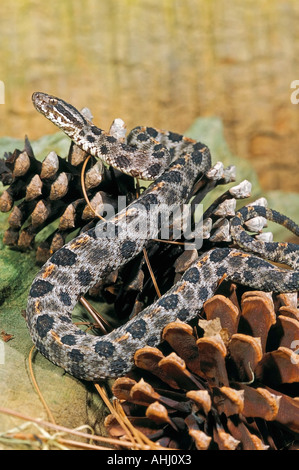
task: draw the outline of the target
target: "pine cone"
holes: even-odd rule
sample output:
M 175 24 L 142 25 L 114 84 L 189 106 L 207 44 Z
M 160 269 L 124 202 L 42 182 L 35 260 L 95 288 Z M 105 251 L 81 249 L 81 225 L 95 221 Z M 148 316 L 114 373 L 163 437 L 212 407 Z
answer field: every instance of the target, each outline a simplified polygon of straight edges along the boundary
M 4 244 L 16 249 L 23 251 L 33 248 L 36 235 L 55 221 L 59 221 L 49 237 L 42 241 L 36 248 L 36 258 L 38 263 L 42 264 L 56 251 L 64 245 L 67 236 L 76 236 L 78 231 L 84 231 L 92 227 L 98 219 L 88 205 L 84 197 L 81 185 L 81 174 L 82 166 L 88 154 L 71 143 L 68 158 L 62 158 L 52 151 L 41 162 L 36 159 L 28 139 L 26 137 L 24 151 L 16 150 L 12 153 L 6 153 L 3 160 L 0 160 L 0 180 L 6 188 L 0 197 L 0 212 L 11 212 L 8 219 L 9 228 L 4 233 Z M 135 197 L 135 190 L 134 179 L 115 170 L 106 167 L 92 156 L 90 166 L 85 175 L 85 186 L 92 208 L 102 215 L 105 203 L 116 206 L 119 195 L 127 196 L 128 203 Z
M 298 448 L 299 418 L 298 386 L 299 378 L 299 311 L 297 307 L 297 295 L 274 295 L 248 290 L 223 282 L 216 295 L 205 303 L 201 319 L 193 327 L 179 321 L 169 324 L 163 331 L 164 342 L 160 348 L 145 347 L 137 351 L 134 357 L 136 368 L 132 373 L 115 381 L 112 389 L 114 396 L 123 402 L 124 409 L 131 422 L 151 439 L 164 447 L 184 449 L 254 450 Z M 122 438 L 122 431 L 111 414 L 105 421 L 110 436 Z

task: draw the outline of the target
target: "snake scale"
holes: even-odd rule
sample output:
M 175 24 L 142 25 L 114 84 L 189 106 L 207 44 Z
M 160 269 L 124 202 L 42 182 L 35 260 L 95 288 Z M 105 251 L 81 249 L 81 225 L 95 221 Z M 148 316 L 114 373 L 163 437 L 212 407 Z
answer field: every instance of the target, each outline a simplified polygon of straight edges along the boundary
M 42 93 L 34 93 L 33 100 L 35 108 L 58 126 L 82 149 L 126 173 L 142 179 L 154 180 L 139 198 L 107 222 L 99 221 L 95 228 L 79 235 L 51 256 L 33 281 L 29 294 L 26 315 L 26 321 L 33 341 L 40 352 L 51 361 L 78 378 L 93 381 L 125 374 L 133 367 L 134 351 L 144 346 L 157 346 L 161 341 L 161 332 L 168 323 L 177 319 L 187 322 L 196 317 L 204 302 L 213 295 L 219 282 L 224 276 L 232 281 L 258 289 L 277 292 L 297 291 L 299 286 L 299 247 L 294 244 L 267 242 L 253 239 L 243 228 L 245 221 L 258 215 L 282 224 L 299 236 L 299 228 L 295 223 L 281 214 L 263 207 L 243 207 L 231 221 L 231 233 L 236 247 L 214 248 L 202 254 L 184 274 L 180 281 L 154 303 L 124 325 L 102 337 L 88 335 L 72 323 L 72 311 L 79 297 L 103 277 L 135 257 L 148 244 L 148 239 L 136 237 L 136 217 L 146 218 L 150 210 L 157 214 L 162 204 L 181 204 L 186 200 L 195 181 L 203 177 L 211 166 L 210 152 L 205 145 L 172 132 L 160 131 L 153 128 L 139 127 L 133 130 L 126 144 L 121 142 L 86 120 L 82 114 L 69 104 L 58 98 Z M 104 237 L 97 234 L 106 232 L 112 223 L 117 235 L 124 232 L 124 236 Z M 293 269 L 281 269 L 262 258 L 288 264 Z M 150 232 L 148 238 L 157 238 L 159 234 Z

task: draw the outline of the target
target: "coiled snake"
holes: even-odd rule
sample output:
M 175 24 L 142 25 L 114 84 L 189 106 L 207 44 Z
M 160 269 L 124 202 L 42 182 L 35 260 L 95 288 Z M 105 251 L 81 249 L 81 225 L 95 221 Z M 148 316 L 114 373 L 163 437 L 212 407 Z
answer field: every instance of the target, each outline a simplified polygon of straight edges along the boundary
M 107 222 L 100 221 L 95 228 L 79 235 L 54 254 L 43 267 L 32 283 L 28 300 L 26 319 L 30 334 L 38 350 L 47 358 L 78 378 L 93 381 L 110 377 L 117 377 L 129 371 L 133 366 L 134 351 L 146 345 L 155 346 L 161 342 L 161 333 L 165 325 L 177 319 L 187 322 L 196 316 L 205 301 L 213 295 L 221 278 L 225 275 L 227 279 L 261 290 L 278 292 L 299 290 L 299 246 L 292 244 L 256 241 L 246 233 L 243 227 L 245 221 L 257 215 L 282 223 L 299 236 L 299 228 L 291 220 L 274 211 L 261 207 L 243 207 L 231 221 L 231 233 L 235 243 L 245 251 L 234 248 L 215 248 L 205 253 L 186 271 L 181 280 L 159 299 L 121 327 L 102 337 L 88 335 L 72 323 L 72 311 L 78 299 L 103 276 L 127 262 L 137 255 L 148 242 L 147 238 L 139 238 L 136 234 L 136 217 L 145 222 L 150 210 L 157 214 L 161 205 L 182 204 L 190 194 L 193 184 L 207 172 L 212 164 L 207 146 L 171 132 L 160 132 L 152 128 L 137 128 L 132 131 L 129 144 L 122 143 L 90 123 L 72 106 L 57 98 L 41 93 L 34 93 L 33 100 L 35 107 L 68 135 L 81 148 L 124 172 L 133 176 L 154 181 L 140 197 Z M 112 227 L 116 230 L 116 235 L 125 232 L 124 236 L 105 237 L 97 235 Z M 294 269 L 282 270 L 261 258 L 285 263 Z M 148 238 L 158 238 L 158 232 L 150 232 Z

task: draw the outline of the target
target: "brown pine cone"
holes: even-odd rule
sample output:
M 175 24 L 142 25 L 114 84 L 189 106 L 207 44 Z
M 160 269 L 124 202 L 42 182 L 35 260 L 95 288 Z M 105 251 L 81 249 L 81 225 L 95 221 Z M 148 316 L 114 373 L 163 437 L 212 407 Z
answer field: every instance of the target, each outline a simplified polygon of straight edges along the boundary
M 201 318 L 195 325 L 191 326 L 179 321 L 169 324 L 163 331 L 164 342 L 160 348 L 145 347 L 137 351 L 134 358 L 136 369 L 130 374 L 115 381 L 112 389 L 114 396 L 121 400 L 124 409 L 132 424 L 154 441 L 165 447 L 183 449 L 253 450 L 298 448 L 299 418 L 298 384 L 299 380 L 299 311 L 297 307 L 297 294 L 274 295 L 248 290 L 224 282 L 216 295 L 205 303 Z M 106 426 L 111 436 L 121 438 L 123 433 L 113 416 L 106 417 Z

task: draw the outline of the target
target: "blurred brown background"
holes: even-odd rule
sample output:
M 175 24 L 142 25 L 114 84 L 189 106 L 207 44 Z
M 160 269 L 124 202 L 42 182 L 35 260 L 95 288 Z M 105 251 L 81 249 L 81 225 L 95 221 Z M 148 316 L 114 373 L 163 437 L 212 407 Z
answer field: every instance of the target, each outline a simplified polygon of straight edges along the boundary
M 299 160 L 298 155 L 299 106 L 291 103 L 291 82 L 299 78 L 299 2 L 295 0 L 234 0 L 227 2 L 220 0 L 56 0 L 48 2 L 33 0 L 15 0 L 14 2 L 2 1 L 0 7 L 0 35 L 1 47 L 0 78 L 5 84 L 5 105 L 0 105 L 1 136 L 23 137 L 27 133 L 32 140 L 57 129 L 35 111 L 31 103 L 32 91 L 43 91 L 59 96 L 79 108 L 87 106 L 93 111 L 95 123 L 106 130 L 115 117 L 124 118 L 128 128 L 143 124 L 184 132 L 198 116 L 219 116 L 223 121 L 225 136 L 232 151 L 239 156 L 251 160 L 264 189 L 282 189 L 286 191 L 298 191 Z

